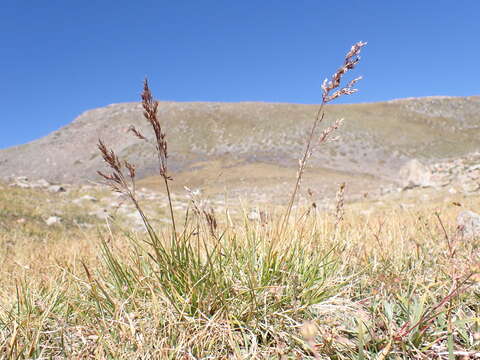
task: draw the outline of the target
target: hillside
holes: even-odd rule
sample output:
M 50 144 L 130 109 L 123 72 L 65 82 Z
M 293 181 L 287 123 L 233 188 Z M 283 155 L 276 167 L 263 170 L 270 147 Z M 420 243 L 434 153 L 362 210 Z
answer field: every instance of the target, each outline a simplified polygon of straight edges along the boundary
M 171 166 L 180 187 L 189 184 L 207 187 L 214 186 L 231 190 L 256 187 L 260 190 L 290 183 L 295 174 L 297 160 L 304 146 L 304 139 L 318 105 L 281 104 L 248 102 L 240 103 L 193 103 L 160 102 L 159 114 L 167 133 Z M 363 191 L 370 185 L 374 188 L 397 181 L 399 168 L 410 159 L 417 158 L 428 164 L 447 158 L 458 158 L 477 150 L 480 136 L 480 96 L 467 97 L 441 97 L 415 98 L 376 103 L 327 106 L 325 125 L 338 118 L 345 118 L 344 125 L 337 134 L 341 139 L 323 146 L 312 156 L 307 185 L 312 187 L 327 186 L 345 180 L 357 183 Z M 96 171 L 103 168 L 102 160 L 96 147 L 97 142 L 100 137 L 119 154 L 137 165 L 139 176 L 145 178 L 156 174 L 156 159 L 150 146 L 127 133 L 129 126 L 134 125 L 150 138 L 152 133 L 142 115 L 141 105 L 137 103 L 115 104 L 85 112 L 68 125 L 36 141 L 0 151 L 0 177 L 25 176 L 63 183 L 82 183 L 88 181 L 99 181 Z M 146 179 L 143 184 L 151 185 L 155 181 Z

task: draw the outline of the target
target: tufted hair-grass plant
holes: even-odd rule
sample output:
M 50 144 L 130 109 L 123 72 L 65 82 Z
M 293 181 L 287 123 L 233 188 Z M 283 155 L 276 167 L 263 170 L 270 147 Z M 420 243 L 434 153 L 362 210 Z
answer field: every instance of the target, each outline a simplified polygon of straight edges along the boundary
M 301 308 L 322 301 L 326 295 L 337 291 L 335 286 L 329 290 L 323 287 L 335 261 L 327 256 L 331 251 L 323 251 L 308 264 L 298 260 L 297 255 L 305 252 L 312 244 L 313 237 L 309 237 L 306 243 L 302 241 L 287 242 L 284 234 L 308 159 L 318 144 L 328 141 L 332 133 L 341 126 L 341 121 L 337 121 L 317 135 L 317 130 L 324 117 L 324 105 L 343 95 L 354 94 L 357 90 L 352 87 L 362 78 L 353 79 L 344 87 L 340 87 L 343 76 L 358 64 L 360 51 L 367 44 L 359 41 L 348 52 L 342 65 L 334 74 L 330 81 L 324 80 L 322 101 L 306 141 L 306 149 L 300 160 L 295 186 L 282 223 L 275 230 L 281 229 L 274 237 L 262 233 L 258 228 L 253 236 L 249 235 L 250 229 L 245 229 L 247 244 L 239 244 L 227 227 L 218 238 L 212 228 L 218 223 L 213 213 L 201 212 L 193 201 L 193 215 L 204 218 L 210 232 L 205 233 L 201 227 L 192 228 L 187 220 L 182 234 L 177 234 L 169 185 L 168 163 L 167 138 L 157 113 L 159 103 L 153 99 L 147 80 L 145 80 L 141 98 L 145 118 L 154 130 L 155 147 L 159 164 L 159 174 L 164 182 L 169 204 L 172 228 L 168 245 L 159 237 L 142 210 L 135 196 L 135 166 L 126 161 L 120 161 L 114 151 L 109 149 L 100 139 L 98 146 L 105 162 L 111 170 L 111 174 L 99 173 L 115 191 L 126 195 L 133 203 L 140 214 L 148 233 L 148 258 L 153 260 L 155 278 L 165 297 L 181 316 L 200 316 L 215 317 L 227 314 L 243 324 L 253 321 L 258 321 L 257 310 L 238 313 L 230 307 L 233 302 L 236 309 L 240 298 L 245 297 L 249 307 L 258 303 L 258 294 L 263 294 L 266 288 L 290 288 L 287 281 L 293 277 L 299 277 L 296 281 L 304 296 L 299 296 L 293 288 L 290 296 L 281 296 L 278 301 L 264 303 L 273 307 L 265 313 L 274 313 L 281 310 L 284 303 L 298 303 Z M 246 271 L 245 283 L 237 283 L 222 274 L 229 270 L 239 274 Z M 132 133 L 141 140 L 149 141 L 140 131 L 131 126 Z M 110 263 L 114 263 L 114 256 L 105 245 L 104 250 Z M 237 259 L 239 249 L 245 245 L 249 252 Z M 306 284 L 314 285 L 314 289 L 305 287 Z M 124 174 L 124 169 L 128 172 L 128 176 Z

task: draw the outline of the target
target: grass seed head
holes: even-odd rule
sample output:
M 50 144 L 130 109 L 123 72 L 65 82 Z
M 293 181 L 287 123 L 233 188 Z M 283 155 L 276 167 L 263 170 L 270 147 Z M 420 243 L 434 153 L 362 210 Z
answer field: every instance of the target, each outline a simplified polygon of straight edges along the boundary
M 345 57 L 344 64 L 332 75 L 331 80 L 325 79 L 322 85 L 323 95 L 323 100 L 325 103 L 330 102 L 342 95 L 346 95 L 353 94 L 359 90 L 352 88 L 358 81 L 362 79 L 361 77 L 358 77 L 349 82 L 345 87 L 337 91 L 331 95 L 329 95 L 331 91 L 337 89 L 340 85 L 342 77 L 350 70 L 354 69 L 356 65 L 360 59 L 360 55 L 361 49 L 368 43 L 360 41 L 352 46 L 350 50 Z
M 159 105 L 158 101 L 154 100 L 150 89 L 148 84 L 148 80 L 145 78 L 144 83 L 143 91 L 141 95 L 142 101 L 142 105 L 144 110 L 143 114 L 152 127 L 155 134 L 157 154 L 159 159 L 159 171 L 161 176 L 165 179 L 169 179 L 167 172 L 167 162 L 168 156 L 166 135 L 162 128 L 162 127 L 157 115 L 158 105 Z M 135 131 L 134 134 L 139 136 Z

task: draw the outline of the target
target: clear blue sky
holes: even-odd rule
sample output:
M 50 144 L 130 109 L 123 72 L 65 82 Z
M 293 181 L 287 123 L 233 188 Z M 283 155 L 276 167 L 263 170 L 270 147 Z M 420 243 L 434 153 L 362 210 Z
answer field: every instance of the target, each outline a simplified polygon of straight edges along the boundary
M 1 118 L 0 148 L 22 143 L 41 137 L 70 122 L 83 111 L 113 103 L 137 101 L 143 77 L 148 76 L 155 96 L 162 100 L 191 101 L 259 101 L 313 103 L 319 102 L 321 81 L 337 68 L 350 46 L 358 40 L 369 41 L 356 74 L 365 76 L 359 84 L 360 93 L 347 98 L 347 102 L 367 102 L 414 96 L 443 95 L 461 96 L 480 94 L 480 0 L 355 0 L 334 1 L 320 0 L 255 0 L 230 1 L 212 0 L 168 1 L 100 0 L 96 1 L 50 0 L 0 0 L 0 80 Z

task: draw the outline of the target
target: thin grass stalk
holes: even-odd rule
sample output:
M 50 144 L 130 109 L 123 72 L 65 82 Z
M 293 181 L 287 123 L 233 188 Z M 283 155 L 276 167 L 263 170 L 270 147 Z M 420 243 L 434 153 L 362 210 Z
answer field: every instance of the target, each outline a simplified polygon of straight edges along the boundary
M 308 160 L 313 153 L 314 147 L 314 139 L 319 125 L 323 120 L 325 115 L 324 108 L 325 105 L 339 97 L 356 93 L 358 90 L 352 87 L 362 78 L 359 77 L 352 80 L 344 87 L 331 94 L 331 92 L 339 87 L 343 76 L 350 70 L 354 69 L 360 59 L 359 55 L 362 47 L 367 44 L 360 41 L 352 46 L 350 50 L 345 57 L 344 63 L 333 75 L 329 82 L 326 78 L 322 85 L 322 101 L 317 112 L 306 142 L 305 150 L 299 161 L 299 165 L 295 185 L 290 198 L 277 238 L 280 238 L 284 232 L 287 224 L 290 218 L 293 205 L 297 197 L 303 176 Z M 343 120 L 337 120 L 334 124 L 326 128 L 321 135 L 319 139 L 318 144 L 326 143 L 332 133 L 339 128 Z
M 302 158 L 299 162 L 299 167 L 295 184 L 294 188 L 292 192 L 282 224 L 280 230 L 280 234 L 283 234 L 288 221 L 290 217 L 292 208 L 301 184 L 302 177 L 308 159 L 311 153 L 311 149 L 313 140 L 318 126 L 323 121 L 324 115 L 323 109 L 326 102 L 323 99 L 322 102 L 318 110 L 316 115 L 315 120 L 310 131 Z
M 169 207 L 170 215 L 172 221 L 173 235 L 173 240 L 176 241 L 178 240 L 177 235 L 177 233 L 175 221 L 175 217 L 173 212 L 172 199 L 170 189 L 168 184 L 168 180 L 165 176 L 164 178 L 164 182 L 167 194 Z
M 162 127 L 157 115 L 157 110 L 159 104 L 157 100 L 154 100 L 148 84 L 148 80 L 145 78 L 144 83 L 143 91 L 141 95 L 142 101 L 142 105 L 144 109 L 143 115 L 151 125 L 155 133 L 156 147 L 159 163 L 159 175 L 163 178 L 167 194 L 173 231 L 173 240 L 177 241 L 177 235 L 175 219 L 173 211 L 172 199 L 168 181 L 173 179 L 168 174 L 168 156 L 166 135 L 162 128 Z M 139 136 L 139 132 L 132 128 L 133 132 L 140 138 L 145 140 L 144 135 Z

